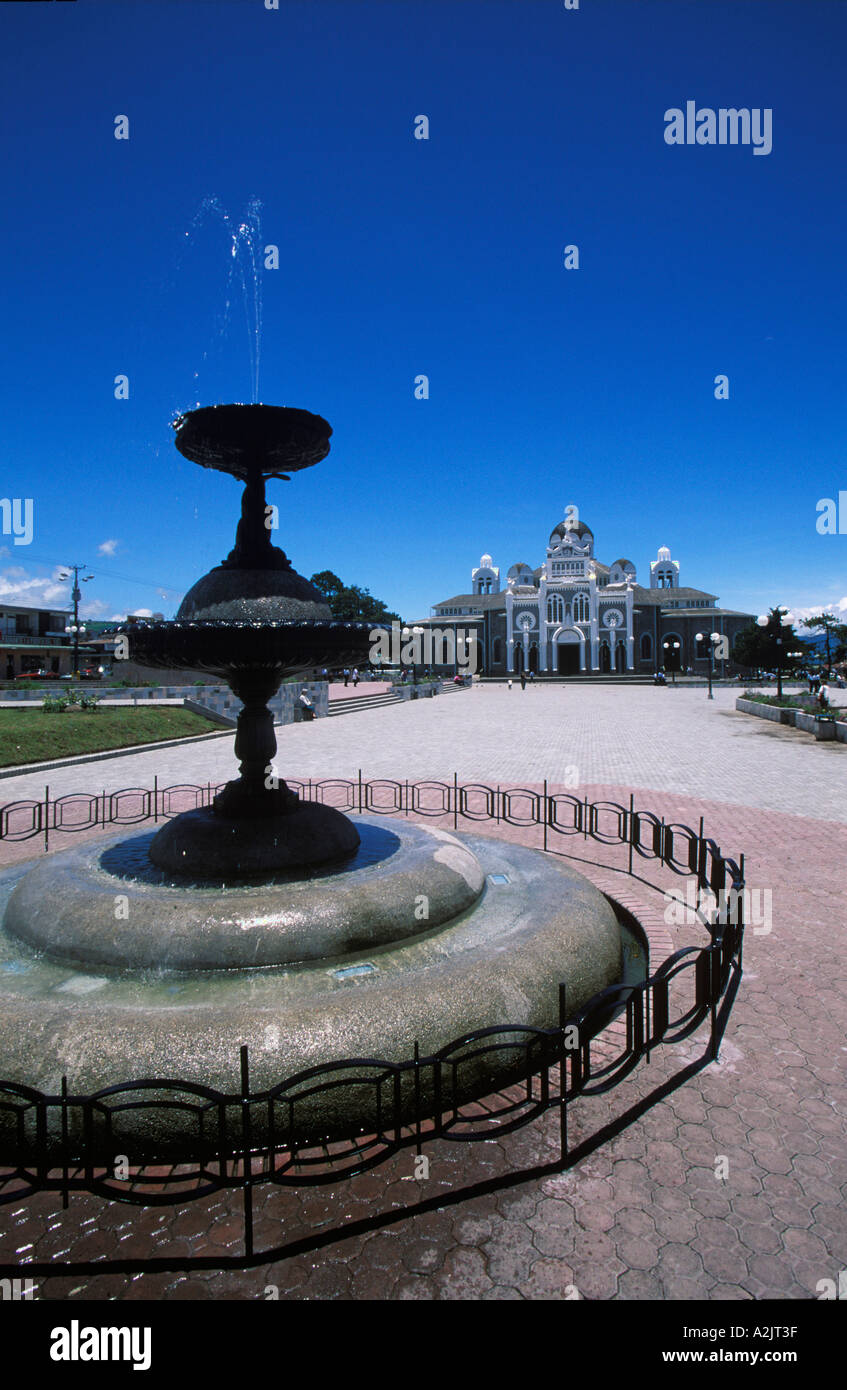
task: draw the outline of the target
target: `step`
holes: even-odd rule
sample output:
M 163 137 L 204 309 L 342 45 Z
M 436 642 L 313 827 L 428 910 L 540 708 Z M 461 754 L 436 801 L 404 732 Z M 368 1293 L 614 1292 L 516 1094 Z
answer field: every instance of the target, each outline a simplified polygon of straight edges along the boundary
M 369 696 L 344 698 L 329 701 L 328 710 L 329 717 L 333 717 L 359 711 L 403 702 L 400 697 L 390 693 L 383 693 Z

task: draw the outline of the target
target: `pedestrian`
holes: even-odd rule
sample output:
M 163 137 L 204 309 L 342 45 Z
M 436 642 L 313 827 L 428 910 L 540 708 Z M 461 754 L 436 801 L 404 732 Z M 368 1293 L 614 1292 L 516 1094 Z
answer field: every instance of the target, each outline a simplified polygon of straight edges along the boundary
M 355 689 L 359 682 L 360 677 L 359 673 L 358 668 L 354 668 L 352 674 L 353 685 Z
M 534 670 L 530 669 L 529 676 L 529 680 L 531 684 L 534 683 L 535 674 Z
M 328 681 L 329 677 L 328 668 L 322 668 L 321 679 L 324 681 Z
M 510 691 L 513 687 L 513 682 L 511 678 L 509 678 L 507 684 L 508 684 L 508 688 Z
M 315 711 L 313 702 L 308 692 L 305 689 L 300 692 L 299 701 L 301 708 L 303 721 L 312 721 L 315 717 Z
M 524 691 L 526 686 L 526 677 L 525 673 L 523 669 L 521 669 L 520 676 L 520 682 L 522 691 Z
M 822 680 L 818 691 L 817 698 L 819 706 L 822 711 L 828 708 L 829 704 L 829 688 L 825 680 Z
M 350 672 L 348 668 L 344 668 L 343 672 L 344 686 L 346 689 L 348 686 L 350 676 Z

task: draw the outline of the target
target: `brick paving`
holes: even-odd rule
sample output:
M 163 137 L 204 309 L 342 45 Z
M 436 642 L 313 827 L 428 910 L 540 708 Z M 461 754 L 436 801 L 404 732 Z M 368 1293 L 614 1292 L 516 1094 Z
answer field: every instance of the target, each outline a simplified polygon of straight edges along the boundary
M 457 1187 L 551 1160 L 558 1135 L 554 1114 L 519 1132 L 483 1145 L 433 1144 L 428 1180 L 415 1179 L 410 1151 L 363 1176 L 325 1189 L 257 1191 L 256 1248 L 324 1234 L 375 1214 L 433 1198 L 435 1208 L 384 1228 L 352 1234 L 257 1269 L 38 1279 L 40 1298 L 279 1299 L 815 1299 L 818 1282 L 847 1269 L 847 910 L 844 899 L 847 824 L 844 749 L 735 714 L 727 691 L 710 704 L 701 690 L 566 688 L 484 690 L 280 730 L 280 767 L 298 775 L 347 775 L 361 765 L 366 776 L 450 776 L 525 785 L 579 778 L 579 794 L 625 801 L 634 789 L 637 804 L 697 827 L 699 816 L 727 854 L 745 851 L 748 886 L 772 895 L 772 930 L 747 929 L 744 977 L 718 1063 L 708 1066 L 572 1169 L 450 1205 Z M 3 1209 L 0 1259 L 127 1257 L 148 1253 L 221 1256 L 240 1252 L 240 1197 L 224 1193 L 181 1209 L 139 1210 L 80 1196 L 63 1213 L 59 1199 L 45 1195 Z M 590 857 L 583 870 L 619 898 L 634 894 L 656 933 L 667 932 L 676 945 L 700 943 L 697 928 L 667 923 L 654 867 L 642 864 L 643 883 L 616 874 L 621 852 L 576 840 L 565 847 Z M 572 1143 L 595 1129 L 703 1050 L 701 1034 L 638 1069 L 608 1097 L 580 1100 L 572 1108 Z M 114 785 L 149 785 L 134 759 Z M 540 831 L 499 827 L 508 837 L 538 845 Z M 193 780 L 172 762 L 159 779 Z M 12 778 L 3 795 L 26 794 Z M 202 781 L 221 776 L 203 762 Z M 203 748 L 211 763 L 220 743 Z M 84 785 L 77 767 L 70 787 Z M 509 714 L 523 700 L 520 721 Z

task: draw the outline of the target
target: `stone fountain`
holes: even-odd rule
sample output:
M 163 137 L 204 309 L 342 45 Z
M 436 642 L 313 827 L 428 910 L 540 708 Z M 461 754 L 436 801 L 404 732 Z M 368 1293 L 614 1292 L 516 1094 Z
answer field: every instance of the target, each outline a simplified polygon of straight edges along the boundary
M 87 1093 L 138 1077 L 176 1077 L 231 1092 L 237 1085 L 239 1044 L 249 1045 L 254 1090 L 320 1064 L 352 1058 L 407 1059 L 417 1042 L 423 1054 L 435 1052 L 457 1037 L 498 1024 L 555 1025 L 560 981 L 566 981 L 571 1011 L 622 976 L 621 936 L 616 914 L 601 893 L 562 861 L 515 845 L 378 816 L 348 817 L 329 807 L 305 801 L 268 772 L 277 747 L 268 703 L 284 678 L 319 667 L 364 663 L 369 645 L 369 624 L 335 621 L 319 593 L 270 541 L 264 485 L 319 462 L 329 452 L 330 425 L 309 412 L 260 405 L 199 408 L 176 421 L 176 446 L 188 459 L 236 477 L 245 486 L 235 545 L 225 560 L 191 587 L 173 622 L 137 624 L 126 630 L 132 656 L 152 667 L 196 669 L 226 682 L 243 703 L 234 744 L 241 774 L 216 796 L 213 806 L 177 815 L 156 832 L 144 830 L 97 840 L 0 874 L 0 1077 L 56 1094 L 64 1075 L 72 1092 Z M 346 1133 L 375 1124 L 373 1092 L 353 1086 L 309 1096 L 297 1109 L 299 1131 L 308 1137 Z M 140 1111 L 132 1136 L 135 1153 L 178 1151 L 186 1121 L 179 1111 Z M 454 1101 L 486 1094 L 514 1075 L 508 1063 L 482 1060 L 463 1069 Z M 15 1147 L 0 1120 L 0 1153 Z

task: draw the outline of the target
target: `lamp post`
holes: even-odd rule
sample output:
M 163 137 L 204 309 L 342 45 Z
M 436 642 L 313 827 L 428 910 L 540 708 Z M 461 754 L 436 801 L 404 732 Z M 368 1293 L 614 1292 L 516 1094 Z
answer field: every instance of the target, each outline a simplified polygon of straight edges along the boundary
M 401 632 L 401 636 L 406 642 L 410 637 L 414 637 L 415 641 L 412 652 L 416 653 L 417 649 L 417 639 L 424 633 L 424 629 L 420 626 L 416 626 L 412 628 L 405 627 Z M 417 684 L 417 664 L 416 655 L 413 655 L 412 666 L 413 686 Z
M 757 619 L 757 624 L 761 627 L 766 628 L 770 626 L 776 628 L 777 632 L 781 632 L 782 628 L 791 627 L 794 618 L 787 609 L 781 606 L 776 606 L 771 615 L 760 615 Z M 781 699 L 783 694 L 782 683 L 782 636 L 778 634 L 775 638 L 777 661 L 777 696 Z
M 74 565 L 66 567 L 69 572 L 60 574 L 59 578 L 64 581 L 71 577 L 69 571 L 73 571 L 74 583 L 71 595 L 74 607 L 73 622 L 65 628 L 66 633 L 73 635 L 74 641 L 73 670 L 74 678 L 79 679 L 78 661 L 79 635 L 85 632 L 85 627 L 79 624 L 79 603 L 81 596 L 79 571 L 87 567 L 83 565 Z M 95 577 L 91 574 L 83 576 L 82 582 L 88 582 Z
M 712 633 L 707 637 L 702 633 L 696 633 L 696 639 L 699 644 L 708 640 L 709 644 L 708 690 L 708 699 L 714 699 L 712 685 L 714 669 L 714 654 L 716 645 L 720 642 L 722 636 L 718 633 Z
M 665 663 L 667 667 L 668 653 L 671 652 L 678 653 L 681 645 L 679 641 L 669 641 L 667 640 L 663 642 L 663 650 L 666 652 Z M 672 683 L 675 685 L 676 666 L 672 665 Z

